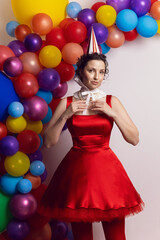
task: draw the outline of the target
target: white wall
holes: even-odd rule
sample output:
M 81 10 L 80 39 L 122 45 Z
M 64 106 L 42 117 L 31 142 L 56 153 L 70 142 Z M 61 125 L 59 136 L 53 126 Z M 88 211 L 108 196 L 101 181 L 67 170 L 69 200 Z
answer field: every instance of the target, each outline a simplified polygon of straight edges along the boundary
M 117 49 L 112 49 L 107 55 L 109 63 L 110 74 L 108 79 L 103 86 L 107 93 L 117 96 L 122 102 L 133 120 L 138 127 L 140 132 L 140 143 L 135 147 L 130 145 L 124 141 L 117 127 L 115 126 L 112 133 L 111 142 L 111 147 L 115 152 L 123 164 L 136 188 L 145 202 L 145 208 L 143 212 L 135 216 L 126 219 L 126 230 L 127 240 L 148 240 L 152 239 L 156 240 L 160 240 L 160 190 L 159 186 L 160 180 L 160 107 L 160 79 L 159 75 L 160 53 L 160 36 L 157 35 L 152 38 L 147 39 L 140 37 L 133 42 L 127 42 L 121 47 Z M 50 150 L 43 149 L 44 158 L 49 172 L 48 177 L 48 182 L 57 166 L 60 162 L 71 146 L 71 139 L 67 130 L 62 133 L 59 143 Z M 5 32 L 5 27 L 6 23 L 12 20 L 16 20 L 13 15 L 10 0 L 0 0 L 0 44 L 7 45 L 11 40 Z M 100 223 L 94 223 L 94 239 L 105 240 Z M 72 81 L 70 81 L 67 95 L 71 95 L 79 87 Z M 78 2 L 84 7 L 90 7 L 97 0 L 92 0 L 85 1 L 79 0 Z

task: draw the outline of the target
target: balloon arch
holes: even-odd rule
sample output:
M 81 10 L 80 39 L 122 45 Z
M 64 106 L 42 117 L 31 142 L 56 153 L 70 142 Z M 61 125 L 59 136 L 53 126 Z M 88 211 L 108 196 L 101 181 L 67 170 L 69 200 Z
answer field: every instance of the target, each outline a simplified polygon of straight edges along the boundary
M 50 0 L 46 0 L 44 5 L 42 0 L 27 1 L 21 0 L 12 0 L 12 5 L 13 11 L 18 21 L 10 21 L 6 26 L 7 33 L 15 39 L 8 44 L 8 46 L 0 45 L 0 103 L 1 107 L 0 116 L 0 223 L 0 239 L 27 240 L 46 239 L 73 239 L 71 232 L 66 223 L 58 221 L 52 221 L 38 214 L 37 209 L 41 198 L 46 188 L 44 182 L 47 176 L 47 171 L 43 162 L 42 154 L 40 149 L 43 144 L 42 134 L 44 125 L 49 122 L 56 107 L 60 100 L 67 92 L 68 87 L 67 82 L 74 78 L 75 72 L 75 65 L 79 57 L 87 51 L 91 27 L 93 27 L 101 53 L 105 54 L 113 48 L 117 48 L 123 45 L 127 41 L 133 41 L 140 35 L 147 38 L 151 37 L 160 32 L 160 2 L 156 0 L 108 0 L 105 2 L 97 2 L 90 8 L 82 9 L 81 5 L 77 2 L 72 2 L 68 3 L 68 0 L 59 0 L 57 4 Z

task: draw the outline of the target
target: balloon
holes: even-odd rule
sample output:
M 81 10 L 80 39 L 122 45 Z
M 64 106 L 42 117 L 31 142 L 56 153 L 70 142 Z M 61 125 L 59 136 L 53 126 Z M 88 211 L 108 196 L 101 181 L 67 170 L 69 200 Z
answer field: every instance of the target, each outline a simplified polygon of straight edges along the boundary
M 47 45 L 53 45 L 55 46 L 61 50 L 66 43 L 66 41 L 64 37 L 63 30 L 59 27 L 55 27 L 57 28 L 53 28 L 46 36 L 46 39 Z
M 23 73 L 21 74 L 20 74 L 15 82 L 14 81 L 14 86 L 16 91 L 19 96 L 19 97 L 28 98 L 34 96 L 38 91 L 39 87 L 37 79 L 33 74 L 29 73 Z
M 53 98 L 51 103 L 49 105 L 52 111 L 53 112 L 54 112 L 58 105 L 61 100 L 61 98 Z
M 96 14 L 96 18 L 98 22 L 99 23 L 100 23 L 106 26 L 107 27 L 112 26 L 115 22 L 116 18 L 116 14 L 117 15 L 115 10 L 112 6 L 108 5 L 104 5 L 102 6 L 97 10 Z
M 6 121 L 6 125 L 8 130 L 13 133 L 18 133 L 22 131 L 26 128 L 27 122 L 26 124 L 26 120 L 23 116 L 17 117 L 19 118 L 14 118 L 10 116 L 9 116 Z
M 22 73 L 23 68 L 21 60 L 17 57 L 11 57 L 6 60 L 5 61 L 3 65 L 3 69 L 8 76 L 13 77 L 17 76 Z
M 32 184 L 32 190 L 37 189 L 41 184 L 41 180 L 40 176 L 34 176 L 30 173 L 29 173 L 25 175 L 24 179 L 26 179 L 30 180 L 30 181 Z
M 65 39 L 69 42 L 81 43 L 82 42 L 86 39 L 87 31 L 86 27 L 82 22 L 78 21 L 73 21 L 75 22 L 72 22 L 68 24 L 67 25 L 64 29 L 64 33 Z
M 43 227 L 39 228 L 33 228 L 30 232 L 26 239 L 24 240 L 51 240 L 52 233 L 51 230 L 49 223 L 45 224 Z
M 122 31 L 127 32 L 132 30 L 136 27 L 138 22 L 138 18 L 136 14 L 133 10 L 127 9 L 123 9 L 125 10 L 120 11 L 117 16 L 116 20 L 116 24 L 118 28 Z
M 13 53 L 14 51 L 15 56 L 17 56 L 17 57 L 21 55 L 23 53 L 27 51 L 27 50 L 24 45 L 24 43 L 18 40 L 14 40 L 12 41 L 8 44 L 8 46 L 11 50 L 12 48 Z
M 52 93 L 53 93 L 53 97 L 56 98 L 60 98 L 64 96 L 67 92 L 68 88 L 68 86 L 66 82 L 62 83 L 60 83 L 58 87 L 55 89 L 54 89 Z
M 12 156 L 9 156 L 5 158 L 5 160 L 4 165 L 7 172 L 11 175 L 16 177 L 24 175 L 29 169 L 30 165 L 30 163 L 29 159 L 27 155 L 19 151 L 17 153 Z
M 44 119 L 42 119 L 42 123 L 44 124 L 47 123 L 51 120 L 52 116 L 52 111 L 50 107 L 48 107 L 48 112 Z
M 29 34 L 25 37 L 24 42 L 24 44 L 27 50 L 31 52 L 35 52 L 39 50 L 40 49 L 42 45 L 42 41 L 41 37 L 37 34 L 36 33 L 32 33 L 30 34 Z
M 43 68 L 36 53 L 28 52 L 24 53 L 18 58 L 22 61 L 23 68 L 23 72 L 31 73 L 32 74 L 37 75 L 42 69 Z
M 43 139 L 41 135 L 39 133 L 38 135 L 40 139 L 40 143 L 39 150 L 43 145 Z
M 8 206 L 9 202 L 11 197 L 5 194 L 0 191 L 0 232 L 3 232 L 5 229 L 8 223 L 12 217 L 11 213 Z
M 4 138 L 7 134 L 7 129 L 5 125 L 5 123 L 4 125 L 1 121 L 0 124 L 0 140 Z
M 35 176 L 39 176 L 43 174 L 45 170 L 45 166 L 43 162 L 41 161 L 35 160 L 37 161 L 33 161 L 30 166 L 30 170 L 31 174 Z
M 74 76 L 75 75 L 75 71 L 73 65 L 69 64 L 64 61 L 63 61 L 55 68 L 58 73 L 59 73 L 61 81 L 61 83 L 64 82 L 71 80 Z
M 71 2 L 67 5 L 66 10 L 66 11 L 69 17 L 73 18 L 77 18 L 78 14 L 82 9 L 82 8 L 80 4 L 76 2 Z
M 148 16 L 143 16 L 139 18 L 138 23 L 136 29 L 137 31 L 141 36 L 149 38 L 150 37 L 154 36 L 157 32 L 158 28 L 158 23 L 157 25 L 156 19 L 155 21 L 152 17 Z
M 28 116 L 31 119 L 29 120 L 37 121 L 42 120 L 47 114 L 48 110 L 48 106 L 44 99 L 40 97 L 36 96 L 33 96 L 33 97 L 23 100 L 24 111 Z
M 7 32 L 9 36 L 14 37 L 15 37 L 15 33 L 14 32 L 16 28 L 19 24 L 18 22 L 14 21 L 9 21 L 11 22 L 7 23 L 6 28 L 6 32 Z
M 47 103 L 48 104 L 51 102 L 53 97 L 51 92 L 50 91 L 46 91 L 41 89 L 40 88 L 36 95 L 37 96 L 38 96 L 44 99 Z
M 103 43 L 107 40 L 108 36 L 108 31 L 107 27 L 100 23 L 94 23 L 92 26 L 94 30 L 94 31 L 97 41 L 98 44 L 102 44 Z M 88 30 L 88 34 L 87 32 L 88 38 L 90 38 L 91 30 L 91 26 Z
M 24 194 L 29 193 L 32 189 L 32 184 L 30 180 L 26 179 L 22 179 L 18 182 L 17 186 L 17 190 L 21 193 Z
M 47 68 L 53 68 L 57 66 L 61 62 L 61 58 L 62 58 L 60 50 L 57 47 L 50 45 L 43 47 L 43 50 L 42 48 L 39 54 L 39 59 L 42 65 L 46 67 Z
M 54 69 L 50 68 L 45 68 L 47 69 L 43 69 L 38 75 L 38 81 L 40 88 L 42 88 L 44 90 L 48 91 L 52 91 L 56 88 L 57 88 L 60 82 L 60 77 L 58 72 Z
M 134 29 L 128 32 L 124 32 L 125 40 L 129 41 L 133 41 L 134 40 L 138 37 L 138 33 L 137 33 L 136 29 Z
M 40 150 L 39 150 L 35 151 L 35 152 L 28 155 L 29 158 L 31 163 L 36 160 L 42 161 L 43 158 L 42 153 Z
M 158 1 L 154 3 L 151 5 L 150 11 L 150 15 L 155 19 L 158 20 L 160 20 L 160 2 Z
M 130 4 L 130 8 L 136 13 L 138 17 L 145 15 L 150 9 L 151 5 L 151 0 L 131 0 Z
M 92 5 L 91 9 L 92 9 L 96 14 L 97 10 L 102 6 L 106 4 L 103 2 L 96 2 L 96 3 Z
M 15 36 L 18 40 L 23 42 L 25 37 L 32 32 L 30 28 L 30 27 L 25 24 L 21 24 L 17 26 L 15 30 Z
M 35 152 L 39 148 L 40 144 L 40 140 L 37 133 L 33 131 L 29 130 L 26 130 L 22 131 L 22 132 L 18 134 L 17 139 L 19 143 L 20 152 L 21 151 L 25 153 L 29 153 L 28 154 Z
M 23 115 L 24 110 L 23 105 L 19 102 L 15 101 L 11 103 L 8 107 L 8 111 L 9 115 L 15 118 L 19 117 Z
M 29 224 L 25 221 L 20 221 L 16 219 L 12 219 L 14 220 L 11 220 L 7 226 L 7 233 L 9 237 L 13 240 L 21 240 L 23 239 L 29 234 L 30 230 Z
M 79 44 L 75 43 L 69 43 L 65 44 L 65 45 L 62 50 L 62 57 L 64 61 L 70 64 L 76 64 L 78 60 L 78 58 L 80 58 L 84 53 L 82 48 Z
M 52 220 L 50 223 L 50 224 L 52 231 L 53 235 L 53 239 L 63 239 L 67 236 L 68 232 L 68 228 L 66 223 L 60 221 Z
M 78 15 L 78 21 L 82 22 L 87 28 L 91 26 L 92 24 L 96 22 L 96 17 L 95 13 L 92 9 L 86 8 L 82 10 L 81 10 Z
M 4 138 L 0 140 L 0 154 L 7 156 L 11 156 L 15 154 L 19 149 L 19 144 L 16 138 L 12 136 L 8 136 L 4 137 Z
M 0 161 L 0 175 L 3 176 L 6 172 L 4 165 L 4 158 L 6 158 L 1 156 L 2 159 Z
M 101 44 L 102 52 L 104 54 L 108 53 L 110 49 L 109 45 L 108 47 L 106 43 L 102 43 L 104 44 Z
M 152 4 L 158 0 L 151 0 L 151 4 Z
M 124 36 L 123 32 L 121 32 L 116 26 L 112 26 L 108 28 L 109 34 L 107 39 L 105 43 L 107 44 L 107 46 L 114 48 L 120 47 L 120 46 L 124 44 L 125 40 L 125 36 Z
M 30 217 L 34 214 L 37 208 L 37 204 L 36 200 L 32 194 L 30 193 L 26 194 L 17 194 L 13 196 L 11 200 L 9 205 L 11 213 L 12 213 L 15 218 L 22 220 L 28 219 Z
M 44 182 L 46 180 L 47 176 L 47 171 L 45 167 L 45 170 L 41 176 L 40 174 L 41 182 Z
M 158 27 L 157 33 L 160 34 L 160 20 L 156 20 Z
M 8 47 L 6 46 L 0 45 L 0 69 L 4 68 L 3 67 L 3 63 L 6 62 L 4 61 L 11 57 L 15 56 L 14 52 Z
M 115 9 L 117 13 L 124 9 L 129 9 L 130 7 L 130 0 L 107 0 L 106 3 L 106 4 L 111 6 Z
M 21 177 L 14 177 L 8 174 L 6 174 L 1 177 L 0 185 L 1 189 L 5 194 L 12 195 L 17 193 L 17 186 L 18 182 L 23 178 Z
M 31 27 L 34 32 L 40 35 L 44 35 L 48 34 L 51 30 L 53 26 L 53 24 L 52 20 L 50 16 L 44 13 L 39 13 L 35 15 L 34 15 L 31 22 Z
M 37 134 L 41 133 L 41 132 L 43 128 L 43 126 L 42 121 L 35 121 L 27 120 L 27 125 L 25 129 L 26 130 L 31 130 L 37 133 Z
M 67 25 L 68 24 L 75 21 L 73 18 L 67 18 L 63 19 L 59 24 L 59 27 L 63 29 L 61 30 L 65 29 L 65 28 Z

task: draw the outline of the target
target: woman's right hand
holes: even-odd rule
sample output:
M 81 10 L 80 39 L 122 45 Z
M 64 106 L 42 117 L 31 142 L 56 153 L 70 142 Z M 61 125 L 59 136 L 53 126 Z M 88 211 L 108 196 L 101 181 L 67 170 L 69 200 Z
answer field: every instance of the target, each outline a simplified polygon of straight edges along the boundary
M 63 114 L 63 116 L 67 119 L 68 119 L 74 115 L 76 113 L 82 113 L 87 107 L 86 101 L 84 100 L 78 100 L 76 101 L 72 101 L 68 108 L 67 108 Z

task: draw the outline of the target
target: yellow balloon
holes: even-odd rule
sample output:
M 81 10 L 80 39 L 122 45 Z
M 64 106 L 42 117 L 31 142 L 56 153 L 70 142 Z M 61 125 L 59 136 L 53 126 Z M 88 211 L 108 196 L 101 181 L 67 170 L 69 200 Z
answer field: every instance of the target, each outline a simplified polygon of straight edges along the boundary
M 22 131 L 26 128 L 27 123 L 25 118 L 23 116 L 17 117 L 19 118 L 14 118 L 10 116 L 9 116 L 6 121 L 6 125 L 8 130 L 13 133 L 18 133 Z
M 42 65 L 46 67 L 47 68 L 53 68 L 57 66 L 58 66 L 61 61 L 62 57 L 61 51 L 56 47 L 52 45 L 48 45 L 44 47 L 43 47 L 40 52 L 39 55 L 39 59 Z
M 112 6 L 108 5 L 104 5 L 102 6 L 97 10 L 96 14 L 96 18 L 98 22 L 106 26 L 107 27 L 111 26 L 115 23 L 117 14 L 116 11 Z
M 27 120 L 27 123 L 26 130 L 31 130 L 37 133 L 38 134 L 40 134 L 43 128 L 43 126 L 42 121 L 35 121 Z
M 19 23 L 24 24 L 26 24 L 30 26 L 30 23 L 34 15 L 40 13 L 44 13 L 50 16 L 53 22 L 53 26 L 56 27 L 66 16 L 66 7 L 69 2 L 68 0 L 57 0 L 59 1 L 53 0 L 11 0 L 13 12 Z
M 157 24 L 158 24 L 158 28 L 157 33 L 160 34 L 160 20 L 156 20 Z
M 8 173 L 13 176 L 18 176 L 16 177 L 24 175 L 29 169 L 30 165 L 30 161 L 28 156 L 22 152 L 18 151 L 17 153 L 11 156 L 6 157 L 4 163 L 5 168 Z

